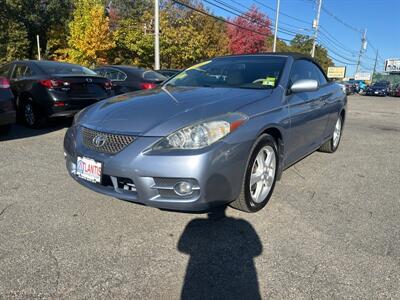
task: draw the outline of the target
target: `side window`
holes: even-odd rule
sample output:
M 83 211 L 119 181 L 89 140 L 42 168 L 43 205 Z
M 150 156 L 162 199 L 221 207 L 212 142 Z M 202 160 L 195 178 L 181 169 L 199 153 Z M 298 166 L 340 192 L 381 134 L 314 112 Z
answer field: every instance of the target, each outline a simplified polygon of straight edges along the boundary
M 27 77 L 34 75 L 34 72 L 27 66 L 25 71 L 24 76 Z
M 94 71 L 99 75 L 105 77 L 105 69 L 95 69 Z
M 16 65 L 15 67 L 11 78 L 13 79 L 17 79 L 24 76 L 25 72 L 27 68 L 25 65 Z
M 315 64 L 310 61 L 304 60 L 298 60 L 294 62 L 294 63 L 291 74 L 291 83 L 293 83 L 298 80 L 303 79 L 310 79 L 317 80 L 321 86 L 327 83 L 325 77 L 321 71 Z
M 122 72 L 118 70 L 114 69 L 111 69 L 107 71 L 107 73 L 106 77 L 111 80 L 114 81 L 122 81 L 126 79 L 126 75 Z
M 325 76 L 318 66 L 313 65 L 319 77 L 319 81 L 320 85 L 325 85 L 327 82 L 327 80 Z

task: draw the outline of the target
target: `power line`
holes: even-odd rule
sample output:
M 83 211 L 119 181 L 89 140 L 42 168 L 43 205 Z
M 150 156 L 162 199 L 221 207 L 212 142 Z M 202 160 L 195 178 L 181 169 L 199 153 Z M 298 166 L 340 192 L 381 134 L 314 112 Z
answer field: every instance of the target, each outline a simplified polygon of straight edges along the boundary
M 305 24 L 309 25 L 310 23 L 306 21 L 300 19 L 292 16 L 282 12 L 280 14 L 289 18 Z M 276 12 L 276 9 L 261 2 L 257 0 L 253 0 L 254 2 L 258 4 L 275 12 Z M 237 3 L 235 0 L 231 0 L 232 2 L 236 2 Z
M 235 3 L 241 7 L 246 9 L 247 10 L 251 9 L 250 8 L 237 1 L 233 0 L 230 1 L 234 3 Z M 280 24 L 282 24 L 286 25 L 290 27 L 293 27 L 297 29 L 297 28 L 295 25 L 290 24 L 283 21 L 279 21 Z M 311 29 L 302 28 L 298 28 L 299 30 L 309 30 Z M 280 15 L 285 15 L 285 16 L 287 15 L 281 12 L 280 11 Z M 274 20 L 274 18 L 270 17 L 269 17 L 273 22 Z M 272 8 L 270 8 L 273 11 L 276 12 L 276 10 Z M 262 5 L 264 6 L 269 8 L 269 7 L 270 6 Z M 218 0 L 213 0 L 216 1 Z
M 218 4 L 220 5 L 211 2 L 208 0 L 202 0 L 205 2 L 226 12 L 228 12 L 236 16 L 247 20 L 253 23 L 254 23 L 258 24 L 262 26 L 264 26 L 267 24 L 261 23 L 253 18 L 247 13 L 237 9 L 237 8 L 228 5 L 228 9 L 223 3 L 225 2 L 218 0 L 212 0 L 221 4 Z M 295 32 L 290 29 L 281 26 L 279 30 L 277 31 L 288 35 L 295 36 L 299 32 Z M 275 28 L 271 22 L 270 26 L 273 30 Z M 246 8 L 249 10 L 248 6 Z M 270 18 L 268 18 L 272 20 L 274 19 Z
M 221 17 L 219 17 L 199 9 L 187 4 L 177 0 L 170 0 L 173 1 L 175 3 L 180 5 L 197 12 L 204 15 L 208 16 L 220 21 L 231 25 L 248 31 L 251 32 L 264 36 L 270 36 L 266 34 L 240 25 L 236 24 Z M 281 40 L 289 42 L 291 40 L 280 38 Z

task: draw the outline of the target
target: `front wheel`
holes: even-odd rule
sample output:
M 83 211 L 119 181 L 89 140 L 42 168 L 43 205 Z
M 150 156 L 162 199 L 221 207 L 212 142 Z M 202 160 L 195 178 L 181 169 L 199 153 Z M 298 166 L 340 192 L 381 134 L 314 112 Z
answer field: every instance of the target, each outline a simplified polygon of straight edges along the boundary
M 319 151 L 328 153 L 332 153 L 336 151 L 339 145 L 341 139 L 342 133 L 343 119 L 341 115 L 340 115 L 337 120 L 332 137 L 332 138 L 323 144 L 319 149 Z
M 256 212 L 262 209 L 266 205 L 272 194 L 275 186 L 278 163 L 277 146 L 273 137 L 264 133 L 257 141 L 254 146 L 247 166 L 240 196 L 234 201 L 230 205 L 235 208 L 247 212 Z

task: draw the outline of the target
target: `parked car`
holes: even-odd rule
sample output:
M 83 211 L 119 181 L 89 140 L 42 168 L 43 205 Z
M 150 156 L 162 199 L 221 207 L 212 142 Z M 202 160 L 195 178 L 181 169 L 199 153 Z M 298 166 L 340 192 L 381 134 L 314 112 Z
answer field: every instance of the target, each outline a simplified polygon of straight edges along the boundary
M 14 103 L 14 97 L 10 88 L 10 84 L 7 78 L 0 76 L 0 134 L 8 132 L 10 129 L 12 124 L 14 124 L 16 120 L 16 113 Z
M 43 126 L 49 118 L 64 116 L 72 116 L 78 111 L 98 101 L 106 98 L 112 95 L 111 86 L 111 82 L 88 69 L 79 65 L 49 61 L 43 61 L 25 60 L 23 61 L 16 61 L 5 65 L 0 68 L 0 73 L 5 75 L 9 80 L 16 100 L 17 112 L 21 117 L 25 124 L 30 127 L 37 128 Z
M 350 95 L 355 94 L 355 88 L 354 84 L 348 82 L 342 81 L 344 82 L 338 82 L 338 83 L 343 85 L 346 93 L 346 95 Z
M 134 91 L 153 88 L 167 79 L 165 76 L 152 70 L 137 67 L 133 66 L 115 65 L 111 65 L 109 66 L 103 66 L 95 68 L 94 71 L 98 74 L 107 78 L 112 81 L 114 91 L 116 95 Z
M 391 96 L 396 97 L 400 97 L 400 84 L 396 84 L 398 85 L 394 85 L 391 91 Z
M 255 212 L 264 207 L 271 196 L 276 182 L 281 177 L 282 171 L 314 151 L 335 152 L 339 145 L 345 120 L 347 98 L 341 86 L 328 80 L 321 68 L 311 57 L 292 53 L 277 53 L 220 57 L 195 65 L 167 81 L 155 89 L 113 97 L 80 112 L 65 135 L 64 148 L 68 173 L 80 184 L 102 194 L 163 209 L 183 211 L 205 211 L 217 206 L 229 204 L 243 211 Z
M 367 84 L 362 80 L 349 80 L 348 82 L 354 86 L 355 93 L 361 93 L 365 92 L 367 88 Z
M 168 78 L 173 76 L 177 74 L 183 70 L 173 69 L 159 69 L 161 70 L 157 70 L 157 72 L 163 75 Z
M 383 82 L 377 82 L 368 87 L 365 93 L 366 95 L 371 96 L 387 96 L 389 93 L 389 83 L 385 81 L 381 81 Z

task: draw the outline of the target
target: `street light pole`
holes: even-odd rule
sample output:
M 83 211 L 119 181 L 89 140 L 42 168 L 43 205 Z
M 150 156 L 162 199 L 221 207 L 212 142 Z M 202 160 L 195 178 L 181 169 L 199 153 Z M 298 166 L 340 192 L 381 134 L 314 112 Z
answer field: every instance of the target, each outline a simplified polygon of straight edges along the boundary
M 276 52 L 277 35 L 278 31 L 278 23 L 280 7 L 280 0 L 277 0 L 277 6 L 276 15 L 275 24 L 274 37 L 273 48 L 273 52 Z
M 155 39 L 154 43 L 155 47 L 154 50 L 155 58 L 154 69 L 159 71 L 160 67 L 159 47 L 159 0 L 155 0 L 154 18 L 155 22 L 154 27 L 154 35 Z
M 318 8 L 316 20 L 314 20 L 314 24 L 313 24 L 315 28 L 314 34 L 313 43 L 311 54 L 312 57 L 316 56 L 315 55 L 315 51 L 317 39 L 318 33 L 319 23 L 321 8 L 322 4 L 322 0 L 318 0 L 319 4 L 318 3 Z

